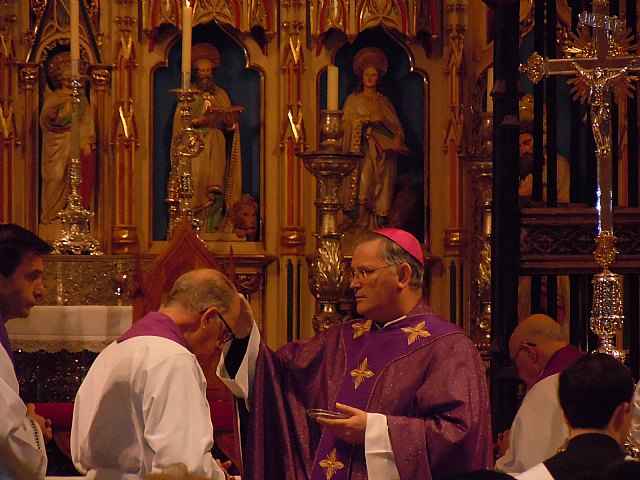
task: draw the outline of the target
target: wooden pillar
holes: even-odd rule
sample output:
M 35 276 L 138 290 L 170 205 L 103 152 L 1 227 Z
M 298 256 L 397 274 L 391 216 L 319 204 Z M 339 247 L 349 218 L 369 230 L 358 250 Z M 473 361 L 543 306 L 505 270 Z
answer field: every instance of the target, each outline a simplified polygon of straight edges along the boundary
M 35 232 L 39 222 L 39 194 L 38 181 L 40 172 L 39 161 L 38 140 L 39 136 L 38 107 L 39 98 L 38 83 L 40 76 L 40 66 L 36 63 L 25 63 L 19 65 L 19 83 L 25 98 L 22 123 L 24 144 L 24 158 L 27 159 L 24 185 L 25 213 L 23 217 L 17 220 L 26 228 Z
M 494 50 L 494 87 L 492 95 L 494 108 L 493 123 L 493 191 L 491 287 L 492 311 L 492 331 L 502 350 L 492 368 L 492 406 L 495 431 L 501 431 L 508 427 L 515 410 L 515 396 L 510 394 L 511 386 L 498 381 L 501 368 L 509 362 L 507 342 L 517 320 L 517 292 L 519 269 L 513 267 L 519 264 L 519 232 L 520 218 L 518 202 L 518 146 L 519 128 L 518 111 L 519 51 L 512 46 L 519 44 L 519 1 L 513 0 L 487 3 L 494 8 L 495 15 Z

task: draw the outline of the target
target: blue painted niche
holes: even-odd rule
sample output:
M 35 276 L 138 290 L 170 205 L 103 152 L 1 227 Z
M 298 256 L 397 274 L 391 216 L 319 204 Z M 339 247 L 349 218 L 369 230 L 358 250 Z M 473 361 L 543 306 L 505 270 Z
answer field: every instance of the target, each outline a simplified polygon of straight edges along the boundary
M 256 69 L 246 68 L 247 61 L 245 53 L 239 44 L 214 22 L 209 24 L 196 26 L 193 31 L 193 44 L 208 42 L 212 44 L 219 50 L 221 57 L 221 66 L 214 71 L 214 81 L 227 92 L 233 105 L 243 106 L 245 110 L 239 121 L 241 140 L 242 164 L 242 192 L 251 194 L 257 202 L 261 204 L 261 139 L 260 122 L 261 100 L 261 81 L 260 74 Z M 181 41 L 176 43 L 169 52 L 168 67 L 160 68 L 155 71 L 153 79 L 153 179 L 152 194 L 153 216 L 153 240 L 165 240 L 169 221 L 168 207 L 165 201 L 170 170 L 170 153 L 173 119 L 177 104 L 176 95 L 170 91 L 180 86 L 182 49 Z M 258 231 L 259 239 L 263 233 Z M 260 218 L 257 225 L 261 225 Z

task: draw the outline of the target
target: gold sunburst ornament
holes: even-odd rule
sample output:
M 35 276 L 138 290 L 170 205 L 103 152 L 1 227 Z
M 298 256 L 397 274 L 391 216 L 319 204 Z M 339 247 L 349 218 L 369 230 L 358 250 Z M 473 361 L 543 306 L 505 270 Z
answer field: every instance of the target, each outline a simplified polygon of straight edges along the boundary
M 372 371 L 368 369 L 368 360 L 369 359 L 365 358 L 358 367 L 350 372 L 350 374 L 354 380 L 355 389 L 357 389 L 365 379 L 370 378 L 375 374 Z
M 569 38 L 563 47 L 565 58 L 580 58 L 589 59 L 596 56 L 596 52 L 595 41 L 589 28 L 580 28 L 577 34 L 571 32 Z M 634 53 L 636 47 L 633 43 L 634 39 L 630 29 L 625 30 L 621 29 L 614 32 L 610 36 L 607 47 L 607 56 L 612 57 L 630 55 Z
M 573 67 L 579 75 L 566 81 L 572 86 L 573 100 L 579 100 L 584 103 L 590 99 L 596 93 L 600 83 L 611 88 L 615 101 L 619 104 L 628 98 L 632 98 L 635 88 L 633 83 L 639 79 L 635 76 L 627 73 L 627 68 L 622 69 L 619 73 L 613 73 L 604 68 L 600 67 L 601 73 L 596 71 L 598 67 L 592 70 L 581 67 L 578 63 L 574 62 Z M 566 59 L 592 59 L 597 56 L 596 42 L 589 28 L 579 28 L 578 34 L 572 32 L 563 49 Z M 636 50 L 634 39 L 630 29 L 617 29 L 610 36 L 607 43 L 607 58 L 632 55 Z M 595 77 L 600 73 L 603 80 L 599 82 Z M 628 67 L 634 67 L 632 61 Z
M 582 103 L 589 102 L 593 105 L 603 104 L 606 100 L 605 96 L 607 91 L 612 91 L 616 103 L 620 104 L 628 98 L 633 97 L 633 92 L 635 89 L 633 82 L 639 80 L 637 76 L 629 74 L 627 68 L 622 69 L 615 73 L 609 71 L 600 67 L 596 67 L 593 71 L 581 69 L 577 63 L 573 63 L 578 75 L 567 80 L 568 84 L 572 85 L 571 91 L 573 95 L 572 99 L 581 101 Z
M 352 327 L 354 331 L 353 335 L 353 339 L 360 337 L 365 333 L 370 331 L 372 326 L 372 321 L 369 319 L 365 321 L 352 324 Z
M 344 468 L 344 464 L 337 459 L 337 452 L 335 448 L 331 452 L 326 459 L 320 461 L 319 464 L 321 467 L 325 469 L 326 479 L 329 480 L 333 477 L 338 470 Z
M 407 327 L 400 329 L 407 334 L 407 344 L 410 345 L 415 342 L 418 338 L 431 336 L 431 333 L 425 328 L 425 320 L 412 327 Z

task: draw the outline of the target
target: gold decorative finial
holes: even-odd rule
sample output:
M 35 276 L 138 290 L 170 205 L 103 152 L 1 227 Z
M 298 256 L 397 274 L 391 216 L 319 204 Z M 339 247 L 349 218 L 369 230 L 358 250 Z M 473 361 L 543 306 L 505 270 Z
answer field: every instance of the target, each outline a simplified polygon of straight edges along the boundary
M 526 64 L 521 64 L 519 68 L 519 72 L 526 74 L 527 76 L 532 82 L 537 84 L 544 77 L 545 73 L 545 63 L 543 58 L 535 51 L 528 59 Z
M 612 232 L 605 230 L 600 233 L 595 239 L 596 245 L 594 256 L 596 261 L 603 269 L 608 270 L 608 268 L 615 260 L 618 251 L 615 247 L 615 243 L 617 238 Z

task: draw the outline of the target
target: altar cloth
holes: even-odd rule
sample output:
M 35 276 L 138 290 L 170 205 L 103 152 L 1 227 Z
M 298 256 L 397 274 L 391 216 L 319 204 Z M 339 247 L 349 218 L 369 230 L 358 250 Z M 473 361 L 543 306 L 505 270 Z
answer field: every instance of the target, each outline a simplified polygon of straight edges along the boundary
M 32 308 L 29 317 L 25 319 L 13 319 L 7 322 L 7 329 L 14 350 L 35 351 L 42 349 L 51 352 L 63 350 L 80 351 L 85 349 L 93 351 L 100 351 L 130 327 L 132 323 L 132 306 L 37 306 Z

